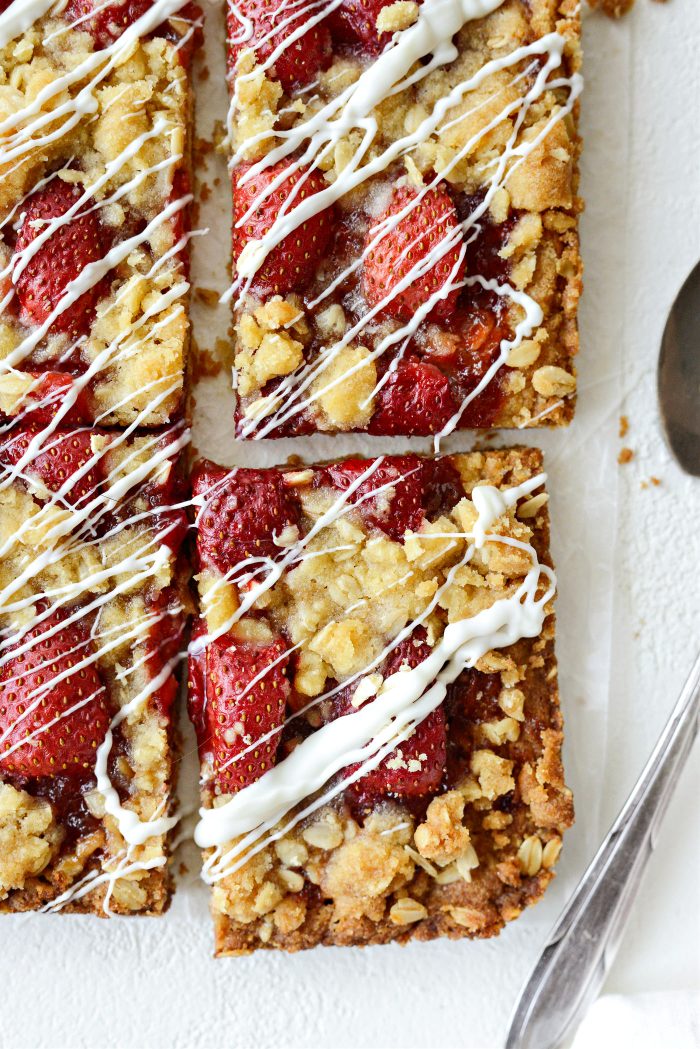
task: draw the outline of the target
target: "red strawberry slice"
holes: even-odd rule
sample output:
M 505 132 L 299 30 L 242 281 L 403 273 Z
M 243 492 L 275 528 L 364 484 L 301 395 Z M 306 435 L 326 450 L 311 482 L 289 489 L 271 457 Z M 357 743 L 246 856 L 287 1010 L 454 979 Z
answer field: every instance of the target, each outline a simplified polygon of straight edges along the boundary
M 83 619 L 67 626 L 60 626 L 70 615 L 66 612 L 54 612 L 44 621 L 30 630 L 2 657 L 10 656 L 0 668 L 0 768 L 6 772 L 27 776 L 90 775 L 94 767 L 96 749 L 103 741 L 111 720 L 106 692 L 94 660 L 80 669 L 75 669 L 79 663 L 94 657 L 95 653 L 87 622 Z M 30 640 L 36 642 L 26 652 L 19 654 L 16 650 Z M 61 627 L 51 637 L 45 636 L 55 626 Z M 9 754 L 10 749 L 24 740 L 23 744 Z M 82 701 L 88 701 L 77 709 L 71 710 Z
M 209 643 L 206 652 L 205 674 L 206 704 L 201 721 L 204 732 L 200 737 L 200 749 L 212 755 L 215 783 L 223 793 L 233 793 L 254 782 L 274 765 L 280 736 L 279 732 L 255 746 L 237 760 L 232 760 L 271 731 L 282 727 L 290 686 L 285 674 L 286 658 L 286 643 L 280 639 L 268 645 L 260 646 L 223 637 Z
M 56 492 L 93 457 L 90 438 L 92 433 L 88 430 L 70 431 L 58 430 L 43 440 L 43 448 L 22 470 L 23 474 L 36 476 L 51 491 Z M 103 478 L 101 460 L 98 460 L 70 486 L 63 497 L 74 506 L 83 506 L 97 496 Z M 15 430 L 0 452 L 0 464 L 15 466 L 27 452 L 31 440 L 41 431 L 36 427 L 23 427 Z
M 390 794 L 408 797 L 422 796 L 436 790 L 442 781 L 446 760 L 446 723 L 444 711 L 441 705 L 426 717 L 416 728 L 411 736 L 401 744 L 376 767 L 347 788 L 359 802 L 366 802 Z M 399 643 L 387 658 L 382 674 L 385 678 L 398 673 L 402 666 L 414 669 L 430 655 L 431 650 L 425 639 L 425 628 L 418 627 L 410 637 Z M 347 775 L 358 769 L 356 765 L 348 768 Z
M 147 598 L 146 602 L 149 614 L 155 619 L 149 629 L 146 644 L 147 651 L 145 667 L 151 680 L 158 678 L 168 663 L 174 661 L 180 651 L 184 622 L 181 599 L 175 588 L 161 590 L 154 598 Z M 178 691 L 178 682 L 172 671 L 152 695 L 150 700 L 161 715 L 166 718 L 169 716 Z
M 407 529 L 418 530 L 423 520 L 423 463 L 416 455 L 386 457 L 371 475 L 359 485 L 350 498 L 351 504 L 358 504 L 362 516 L 369 525 L 380 529 L 392 539 L 400 541 Z M 334 487 L 346 491 L 370 467 L 371 461 L 351 459 L 330 466 L 321 473 L 321 480 L 329 480 Z M 371 494 L 382 488 L 375 497 Z
M 111 3 L 105 4 L 99 0 L 70 0 L 63 16 L 70 23 L 80 22 L 75 29 L 90 33 L 98 49 L 105 48 L 118 39 L 127 27 L 135 22 L 145 14 L 152 5 L 153 0 L 115 0 Z
M 304 200 L 326 188 L 326 182 L 320 172 L 306 168 L 297 169 L 286 160 L 260 172 L 245 184 L 240 181 L 251 165 L 243 165 L 234 171 L 233 180 L 234 214 L 233 239 L 233 258 L 237 261 L 249 240 L 259 240 L 273 227 L 282 207 L 292 195 L 296 186 L 305 178 L 286 214 L 291 215 L 295 207 Z M 326 208 L 304 222 L 271 251 L 254 277 L 253 288 L 260 293 L 286 294 L 293 290 L 300 290 L 309 282 L 331 239 L 333 228 L 333 208 Z M 275 191 L 263 199 L 262 194 L 278 176 L 286 171 L 290 171 Z M 240 225 L 252 204 L 256 207 L 244 224 Z
M 227 15 L 229 71 L 234 72 L 240 54 L 247 49 L 254 49 L 257 64 L 262 66 L 278 47 L 285 45 L 284 49 L 267 74 L 278 80 L 285 91 L 310 83 L 320 71 L 328 67 L 332 57 L 331 33 L 323 20 L 315 24 L 293 42 L 286 43 L 293 34 L 320 12 L 318 8 L 310 9 L 305 2 L 282 0 L 238 0 L 237 8 L 242 16 L 252 24 L 252 35 L 247 35 L 245 26 L 237 15 L 235 5 L 229 1 Z
M 25 323 L 42 325 L 59 304 L 69 283 L 78 277 L 88 264 L 102 260 L 109 248 L 107 234 L 96 213 L 92 212 L 72 219 L 55 230 L 32 257 L 14 282 L 21 307 L 21 318 Z M 27 248 L 45 230 L 45 221 L 62 217 L 81 195 L 80 189 L 56 177 L 26 201 L 24 218 L 15 244 L 15 255 Z M 75 337 L 87 333 L 98 301 L 105 292 L 105 280 L 99 282 L 56 317 L 51 327 L 54 332 L 66 332 Z
M 408 360 L 401 363 L 378 393 L 375 413 L 368 427 L 370 433 L 377 435 L 428 435 L 440 432 L 458 409 L 451 391 L 449 379 L 434 365 L 420 361 Z
M 445 286 L 456 268 L 453 281 L 462 280 L 465 270 L 464 260 L 460 260 L 461 238 L 422 276 L 416 276 L 404 290 L 393 295 L 395 286 L 440 246 L 447 236 L 460 228 L 453 201 L 442 184 L 428 191 L 396 225 L 390 227 L 379 242 L 366 255 L 363 270 L 363 291 L 369 306 L 377 306 L 392 295 L 382 310 L 382 315 L 402 321 L 410 321 L 417 310 Z M 417 197 L 417 191 L 407 186 L 395 189 L 388 209 L 381 218 L 381 222 L 399 213 Z M 430 312 L 429 319 L 439 323 L 448 319 L 455 309 L 459 293 L 457 288 L 437 302 Z M 366 246 L 370 244 L 378 231 L 376 222 L 367 233 Z
M 143 16 L 153 5 L 153 0 L 115 0 L 106 4 L 101 0 L 70 0 L 62 17 L 72 24 L 79 22 L 76 28 L 91 35 L 96 48 L 100 50 L 106 48 L 116 41 L 127 28 Z M 195 32 L 178 52 L 182 65 L 188 65 L 194 51 L 201 41 L 201 32 Z M 200 7 L 188 2 L 170 17 L 188 22 L 196 22 L 201 15 Z M 181 34 L 175 34 L 166 23 L 155 32 L 177 43 Z
M 383 8 L 392 4 L 395 0 L 343 0 L 343 3 L 330 14 L 328 20 L 334 40 L 353 45 L 358 45 L 361 53 L 371 56 L 379 55 L 392 39 L 392 34 L 387 32 L 379 33 L 376 26 L 377 18 Z
M 72 391 L 74 379 L 71 375 L 59 372 L 47 372 L 37 377 L 37 382 L 26 400 L 26 408 L 24 403 L 19 406 L 24 426 L 42 426 L 51 422 L 55 417 L 64 400 Z M 89 400 L 86 390 L 82 388 L 76 395 L 70 408 L 62 417 L 61 422 L 66 425 L 74 425 L 90 421 Z
M 204 565 L 212 565 L 224 574 L 246 558 L 274 557 L 281 552 L 274 540 L 288 525 L 298 523 L 300 512 L 284 486 L 282 475 L 276 470 L 239 469 L 228 471 L 204 460 L 193 475 L 193 495 L 204 497 L 208 500 L 199 518 L 197 543 L 200 561 Z

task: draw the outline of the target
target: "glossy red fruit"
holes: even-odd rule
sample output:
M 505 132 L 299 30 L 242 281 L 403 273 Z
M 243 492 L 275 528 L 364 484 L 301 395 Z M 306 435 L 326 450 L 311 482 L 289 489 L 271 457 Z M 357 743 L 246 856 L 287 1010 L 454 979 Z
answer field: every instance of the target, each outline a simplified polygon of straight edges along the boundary
M 387 32 L 379 33 L 376 26 L 377 18 L 383 8 L 391 5 L 394 0 L 345 0 L 329 15 L 328 20 L 334 40 L 338 42 L 357 45 L 360 52 L 369 56 L 377 56 L 392 39 L 392 34 Z
M 380 529 L 392 539 L 398 541 L 402 540 L 407 529 L 415 531 L 419 529 L 424 517 L 423 506 L 423 463 L 416 455 L 401 456 L 387 456 L 367 479 L 363 481 L 350 497 L 349 502 L 357 506 L 367 524 Z M 370 466 L 371 460 L 350 459 L 330 466 L 321 475 L 323 480 L 328 479 L 333 486 L 341 491 L 346 491 Z
M 401 363 L 377 395 L 375 412 L 368 427 L 370 433 L 378 435 L 427 435 L 440 432 L 457 410 L 457 404 L 452 394 L 449 380 L 446 375 L 433 365 L 425 362 L 408 360 Z
M 221 637 L 207 645 L 204 682 L 206 701 L 201 722 L 204 731 L 200 738 L 200 749 L 212 757 L 215 783 L 222 793 L 233 793 L 254 782 L 274 765 L 280 736 L 278 731 L 264 741 L 263 736 L 282 726 L 290 687 L 285 673 L 286 659 L 286 645 L 281 639 L 267 645 L 255 645 L 248 642 L 239 642 L 229 637 Z
M 372 308 L 386 301 L 381 311 L 382 315 L 406 322 L 411 320 L 418 309 L 443 288 L 448 281 L 457 282 L 463 278 L 465 270 L 464 259 L 460 260 L 461 238 L 458 218 L 452 199 L 444 186 L 440 185 L 429 191 L 418 202 L 416 190 L 406 187 L 395 188 L 389 208 L 381 217 L 380 222 L 398 214 L 412 202 L 417 201 L 409 212 L 385 233 L 381 240 L 368 253 L 364 261 L 362 284 L 366 300 Z M 426 260 L 450 234 L 453 246 L 444 254 L 421 276 L 416 275 L 402 291 L 394 293 L 397 284 L 411 273 L 416 265 Z M 459 289 L 455 289 L 434 304 L 428 319 L 439 323 L 450 317 L 456 306 Z M 375 222 L 369 229 L 366 240 L 367 248 L 377 234 L 379 222 Z
M 93 457 L 91 442 L 91 432 L 87 430 L 68 431 L 58 430 L 42 439 L 42 450 L 22 468 L 22 474 L 38 477 L 47 488 L 57 493 L 68 480 L 76 475 Z M 68 488 L 63 497 L 74 506 L 83 506 L 97 496 L 104 475 L 100 459 L 79 476 Z M 0 463 L 15 466 L 27 452 L 31 440 L 41 431 L 37 428 L 20 427 L 14 430 L 4 446 L 0 450 Z
M 175 588 L 161 590 L 155 598 L 146 600 L 148 615 L 154 618 L 149 628 L 146 644 L 147 653 L 144 665 L 151 680 L 159 679 L 168 663 L 174 662 L 180 651 L 184 622 L 180 599 Z M 172 671 L 151 695 L 150 701 L 164 718 L 168 718 L 178 691 L 178 683 Z
M 26 405 L 20 405 L 21 421 L 24 426 L 44 426 L 52 421 L 68 396 L 73 394 L 74 378 L 69 374 L 58 372 L 46 372 L 37 376 L 36 384 L 26 399 Z M 81 389 L 73 398 L 73 402 L 67 412 L 62 415 L 61 423 L 65 425 L 77 425 L 90 421 L 89 396 L 85 389 Z
M 21 308 L 21 318 L 24 323 L 39 325 L 44 323 L 61 301 L 70 282 L 77 278 L 87 265 L 103 259 L 109 247 L 107 234 L 95 211 L 74 218 L 57 228 L 30 259 L 14 283 Z M 25 213 L 15 246 L 15 255 L 27 248 L 45 230 L 45 221 L 62 217 L 81 195 L 81 189 L 55 178 L 25 202 Z M 103 279 L 57 315 L 51 326 L 52 331 L 69 333 L 73 338 L 88 332 L 97 303 L 104 293 L 106 285 Z
M 423 796 L 437 790 L 443 778 L 446 762 L 446 721 L 444 711 L 441 705 L 426 717 L 416 728 L 412 735 L 402 743 L 375 768 L 349 787 L 350 792 L 359 800 L 369 802 L 384 795 L 397 795 L 403 797 Z M 411 636 L 400 643 L 388 656 L 382 673 L 385 678 L 399 672 L 401 666 L 414 669 L 430 655 L 431 650 L 426 641 L 425 628 L 417 628 Z M 353 766 L 349 773 L 358 767 Z
M 281 549 L 274 540 L 287 526 L 298 522 L 299 511 L 284 485 L 280 472 L 273 470 L 256 470 L 240 468 L 230 472 L 204 460 L 196 469 L 192 480 L 194 497 L 204 497 L 207 501 L 199 516 L 197 546 L 201 565 L 212 565 L 222 573 L 226 573 L 238 563 L 248 558 L 273 557 L 280 554 Z
M 70 23 L 80 22 L 75 28 L 91 34 L 97 48 L 102 49 L 107 47 L 119 38 L 126 28 L 144 15 L 152 6 L 154 0 L 115 0 L 106 4 L 100 0 L 69 0 L 63 16 Z
M 309 9 L 306 3 L 290 3 L 286 0 L 239 0 L 236 6 L 229 2 L 227 12 L 228 50 L 229 70 L 234 71 L 240 53 L 247 49 L 254 49 L 257 64 L 262 65 L 282 45 L 283 50 L 267 74 L 278 80 L 286 92 L 313 81 L 320 71 L 327 68 L 332 58 L 332 46 L 330 32 L 324 19 L 311 27 L 294 41 L 288 42 L 290 37 L 320 12 L 318 8 Z M 242 16 L 252 24 L 252 36 L 247 36 L 245 26 L 235 12 L 237 7 Z
M 261 239 L 274 225 L 283 205 L 289 202 L 296 187 L 300 186 L 287 212 L 290 216 L 299 203 L 328 187 L 320 172 L 303 168 L 297 169 L 286 160 L 262 171 L 244 184 L 240 181 L 251 165 L 242 165 L 233 173 L 234 224 L 233 229 L 233 260 L 237 261 L 248 241 Z M 333 208 L 326 208 L 309 218 L 273 248 L 254 277 L 253 288 L 260 293 L 284 294 L 304 288 L 313 275 L 327 248 L 333 233 Z M 270 195 L 263 198 L 263 193 L 278 176 L 286 171 L 290 172 Z M 250 217 L 243 221 L 251 205 L 255 207 Z
M 10 657 L 0 668 L 0 770 L 25 776 L 90 775 L 94 768 L 96 749 L 103 741 L 111 720 L 107 695 L 94 658 L 95 650 L 90 637 L 88 623 L 82 619 L 71 625 L 61 626 L 70 614 L 66 612 L 55 612 L 39 625 L 31 629 L 5 655 Z M 30 641 L 35 642 L 26 652 L 20 653 L 19 648 Z M 55 627 L 59 627 L 52 636 L 46 636 Z M 83 660 L 88 665 L 76 669 Z M 19 742 L 18 748 L 9 752 Z

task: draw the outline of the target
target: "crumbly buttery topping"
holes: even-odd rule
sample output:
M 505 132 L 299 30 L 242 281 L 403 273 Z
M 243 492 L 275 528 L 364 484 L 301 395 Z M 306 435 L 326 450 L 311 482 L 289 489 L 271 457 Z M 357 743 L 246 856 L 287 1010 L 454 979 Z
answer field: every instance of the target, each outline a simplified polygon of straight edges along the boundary
M 190 668 L 190 707 L 200 740 L 205 811 L 196 837 L 208 848 L 204 876 L 212 883 L 218 954 L 243 953 L 264 945 L 294 950 L 317 943 L 358 944 L 434 936 L 492 935 L 544 891 L 572 812 L 560 762 L 561 728 L 556 689 L 550 580 L 547 562 L 548 519 L 538 453 L 522 449 L 427 460 L 407 456 L 284 471 L 225 471 L 203 462 L 195 472 L 200 589 L 203 616 L 195 633 Z M 438 704 L 414 724 L 400 708 L 393 726 L 408 725 L 398 743 L 381 720 L 367 736 L 352 737 L 354 719 L 369 711 L 412 679 L 430 657 L 439 661 L 412 694 L 420 704 L 439 680 L 450 681 Z M 529 578 L 539 619 L 527 638 L 516 629 L 502 648 L 493 634 L 478 648 L 448 656 L 455 630 L 474 643 L 484 616 L 503 614 Z M 474 546 L 484 506 L 474 491 L 517 493 L 510 506 L 499 503 L 482 545 Z M 342 759 L 317 778 L 306 752 L 324 732 L 323 762 L 331 763 L 338 729 L 352 734 L 337 746 Z M 367 751 L 384 739 L 385 751 L 379 764 Z
M 442 434 L 458 427 L 556 425 L 570 420 L 575 396 L 576 310 L 581 284 L 577 226 L 579 49 L 578 3 L 506 0 L 461 12 L 452 48 L 449 0 L 436 2 L 356 5 L 350 0 L 328 11 L 310 7 L 270 38 L 276 18 L 241 0 L 228 7 L 232 100 L 229 123 L 234 199 L 234 285 L 239 435 L 250 438 L 365 429 L 377 434 Z M 250 326 L 260 309 L 281 298 L 299 308 L 303 337 L 281 338 L 285 345 L 250 344 Z M 366 13 L 366 22 L 347 26 L 356 8 Z M 252 37 L 241 32 L 244 18 L 253 18 Z M 444 22 L 446 38 L 438 40 L 434 28 Z M 421 66 L 415 59 L 431 53 L 434 61 Z

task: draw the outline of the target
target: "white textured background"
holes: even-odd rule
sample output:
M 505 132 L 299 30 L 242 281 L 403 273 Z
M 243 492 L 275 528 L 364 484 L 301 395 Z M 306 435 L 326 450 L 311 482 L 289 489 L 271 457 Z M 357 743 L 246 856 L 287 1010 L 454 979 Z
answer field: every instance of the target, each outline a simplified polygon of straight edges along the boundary
M 205 892 L 197 882 L 195 853 L 184 847 L 190 871 L 182 880 L 172 909 L 164 919 L 96 921 L 90 918 L 30 916 L 0 919 L 0 1046 L 7 1049 L 73 1047 L 184 1047 L 444 1047 L 494 1049 L 502 1043 L 510 1009 L 549 928 L 597 841 L 625 798 L 673 703 L 700 642 L 700 484 L 681 476 L 662 444 L 655 408 L 655 362 L 665 315 L 681 282 L 700 254 L 700 65 L 700 5 L 697 0 L 671 0 L 667 7 L 640 0 L 632 16 L 617 25 L 590 14 L 585 21 L 587 91 L 584 100 L 583 194 L 588 203 L 583 225 L 586 293 L 582 315 L 581 395 L 578 418 L 569 433 L 530 437 L 547 449 L 554 520 L 554 552 L 560 576 L 559 649 L 567 738 L 567 775 L 577 794 L 577 826 L 567 839 L 559 877 L 543 902 L 493 942 L 437 944 L 355 950 L 322 949 L 293 957 L 267 955 L 213 962 Z M 607 989 L 624 992 L 690 987 L 698 983 L 699 765 L 697 751 L 673 804 Z M 225 461 L 231 424 L 199 393 L 196 441 L 200 449 Z M 225 287 L 226 231 L 218 216 L 220 252 L 201 257 L 199 275 L 206 286 Z M 633 461 L 618 468 L 617 420 L 622 411 L 629 416 Z M 654 474 L 662 484 L 643 487 Z M 335 454 L 326 442 L 320 455 Z

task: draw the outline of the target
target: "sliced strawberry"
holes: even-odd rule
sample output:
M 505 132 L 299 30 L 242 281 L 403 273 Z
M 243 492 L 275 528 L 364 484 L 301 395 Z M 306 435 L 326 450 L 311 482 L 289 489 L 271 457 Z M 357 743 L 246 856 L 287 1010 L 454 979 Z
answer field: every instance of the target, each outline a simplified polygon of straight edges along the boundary
M 281 639 L 264 646 L 236 641 L 229 637 L 222 637 L 210 643 L 206 651 L 206 705 L 203 716 L 204 735 L 199 737 L 201 750 L 212 755 L 215 783 L 223 793 L 233 793 L 254 782 L 274 765 L 280 734 L 276 733 L 236 760 L 232 760 L 270 731 L 282 727 L 290 686 L 285 673 L 286 645 Z
M 35 476 L 51 491 L 56 492 L 60 490 L 68 478 L 76 474 L 93 456 L 91 444 L 91 432 L 87 430 L 69 431 L 58 430 L 43 440 L 43 449 L 22 470 L 22 474 Z M 75 506 L 84 505 L 96 496 L 103 478 L 100 459 L 74 482 L 63 497 Z M 0 451 L 0 464 L 15 466 L 27 452 L 31 440 L 41 431 L 35 427 L 21 427 L 16 430 Z
M 402 743 L 376 767 L 347 788 L 354 797 L 364 803 L 389 794 L 405 797 L 423 796 L 436 790 L 442 781 L 446 762 L 446 723 L 444 711 L 441 705 L 420 722 L 410 737 Z M 418 627 L 410 637 L 399 643 L 387 658 L 382 674 L 386 678 L 398 673 L 403 668 L 414 669 L 430 655 L 431 650 L 425 639 L 425 628 Z M 356 765 L 348 768 L 347 775 L 358 769 Z
M 293 42 L 287 43 L 291 35 L 318 13 L 318 9 L 311 10 L 305 6 L 282 0 L 238 0 L 238 10 L 252 25 L 252 34 L 248 36 L 245 26 L 237 15 L 233 3 L 229 2 L 227 10 L 228 54 L 229 70 L 234 71 L 240 54 L 247 49 L 254 49 L 257 64 L 262 66 L 279 46 L 285 47 L 267 74 L 278 80 L 285 91 L 310 83 L 320 71 L 328 67 L 332 57 L 332 46 L 330 32 L 323 20 L 315 24 Z
M 90 775 L 94 767 L 96 749 L 103 741 L 111 720 L 106 692 L 94 660 L 95 652 L 87 622 L 83 618 L 68 626 L 60 626 L 68 617 L 68 612 L 56 612 L 27 632 L 22 639 L 2 656 L 8 660 L 0 667 L 0 768 L 7 772 L 28 776 Z M 17 649 L 29 641 L 36 642 L 25 653 L 17 653 Z M 50 638 L 46 634 L 56 626 L 61 627 Z M 81 669 L 73 669 L 85 660 L 90 661 Z M 7 752 L 23 740 L 27 740 L 11 753 Z M 84 706 L 71 710 L 84 701 Z
M 281 552 L 274 540 L 287 526 L 299 522 L 299 510 L 284 485 L 281 473 L 273 469 L 266 470 L 240 469 L 228 471 L 204 460 L 197 468 L 193 477 L 193 495 L 204 497 L 208 500 L 199 518 L 197 547 L 202 565 L 212 565 L 222 573 L 226 573 L 238 563 L 248 558 L 274 557 Z
M 386 456 L 377 468 L 353 493 L 349 501 L 353 504 L 358 504 L 361 515 L 369 525 L 380 529 L 392 539 L 400 541 L 407 529 L 418 530 L 423 520 L 423 462 L 416 456 Z M 346 491 L 370 466 L 371 460 L 350 459 L 327 467 L 320 475 L 322 481 L 328 480 L 337 490 Z M 382 488 L 375 497 L 371 494 Z
M 329 15 L 328 20 L 334 40 L 338 42 L 358 46 L 361 53 L 371 56 L 379 55 L 392 39 L 392 34 L 387 32 L 379 33 L 376 24 L 378 16 L 383 9 L 392 4 L 395 0 L 345 0 Z
M 74 379 L 71 375 L 60 372 L 46 372 L 37 377 L 38 381 L 25 402 L 19 406 L 24 426 L 43 426 L 51 422 L 55 417 L 64 400 L 73 390 Z M 89 397 L 84 388 L 75 394 L 71 408 L 62 416 L 61 423 L 67 425 L 77 425 L 90 421 Z
M 290 216 L 301 202 L 326 188 L 326 183 L 321 172 L 304 168 L 295 168 L 293 163 L 283 161 L 262 171 L 247 182 L 241 183 L 242 178 L 251 165 L 243 165 L 235 170 L 233 177 L 234 221 L 233 232 L 233 258 L 236 262 L 247 243 L 252 240 L 259 240 L 273 227 L 283 205 L 292 197 L 295 187 L 304 179 L 286 214 Z M 260 293 L 286 294 L 293 290 L 300 290 L 308 283 L 328 247 L 333 231 L 333 209 L 326 208 L 305 221 L 270 252 L 254 278 L 253 288 Z M 290 171 L 275 191 L 263 199 L 262 195 L 273 180 L 286 171 Z M 243 225 L 238 225 L 254 203 L 255 209 Z
M 440 432 L 458 409 L 451 391 L 449 379 L 435 366 L 422 361 L 406 360 L 399 365 L 378 394 L 376 410 L 368 428 L 370 433 L 378 435 L 428 435 Z
M 109 248 L 107 232 L 94 211 L 74 218 L 57 228 L 32 257 L 14 282 L 21 307 L 21 317 L 25 323 L 42 325 L 61 301 L 69 283 L 78 277 L 88 264 L 102 260 Z M 62 217 L 81 195 L 80 189 L 56 177 L 25 202 L 25 213 L 15 246 L 15 255 L 27 248 L 44 231 L 46 221 Z M 105 280 L 99 282 L 56 317 L 52 325 L 54 332 L 66 332 L 76 337 L 87 332 L 98 301 L 105 291 Z
M 106 4 L 98 0 L 69 0 L 63 16 L 70 24 L 79 22 L 75 29 L 91 34 L 97 48 L 102 49 L 107 47 L 119 38 L 126 28 L 144 15 L 152 7 L 153 0 L 115 0 Z
M 369 306 L 376 306 L 387 300 L 381 315 L 407 322 L 435 294 L 441 290 L 452 276 L 453 281 L 461 281 L 465 270 L 464 260 L 460 260 L 461 237 L 423 276 L 415 276 L 404 290 L 394 294 L 395 286 L 408 275 L 418 263 L 424 262 L 448 236 L 459 229 L 459 222 L 453 202 L 445 187 L 441 185 L 427 192 L 396 225 L 390 226 L 381 239 L 365 258 L 363 269 L 363 291 Z M 389 208 L 381 217 L 381 223 L 396 215 L 417 198 L 417 191 L 408 187 L 395 188 Z M 456 306 L 460 289 L 454 289 L 443 299 L 437 300 L 428 317 L 438 323 L 449 318 Z M 368 247 L 378 231 L 376 222 L 368 232 L 366 242 Z
M 70 0 L 62 17 L 72 24 L 80 22 L 75 28 L 92 36 L 96 49 L 105 49 L 117 40 L 127 28 L 143 16 L 153 5 L 153 0 L 113 0 L 109 4 L 102 0 Z M 195 3 L 187 3 L 171 15 L 171 19 L 195 23 L 201 16 L 201 11 Z M 194 51 L 201 42 L 201 29 L 190 36 L 178 53 L 182 64 L 188 66 Z M 162 35 L 177 44 L 182 34 L 171 28 L 170 22 L 166 22 L 154 32 L 158 35 Z

